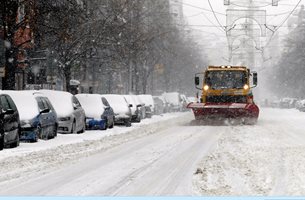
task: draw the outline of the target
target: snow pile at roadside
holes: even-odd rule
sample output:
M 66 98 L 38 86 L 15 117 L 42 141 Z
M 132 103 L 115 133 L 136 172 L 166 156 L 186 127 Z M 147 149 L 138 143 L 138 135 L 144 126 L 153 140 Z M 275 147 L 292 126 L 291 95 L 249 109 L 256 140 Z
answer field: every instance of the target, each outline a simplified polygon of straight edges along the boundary
M 257 125 L 253 126 L 230 126 L 226 127 L 228 130 L 219 140 L 217 148 L 208 156 L 204 158 L 198 166 L 193 179 L 193 185 L 197 195 L 244 195 L 305 195 L 305 142 L 304 125 L 305 113 L 301 113 L 295 110 L 288 110 L 264 109 Z
M 126 142 L 152 134 L 160 130 L 168 128 L 173 124 L 178 124 L 185 121 L 185 116 L 191 113 L 171 113 L 160 116 L 155 116 L 151 119 L 146 119 L 138 124 L 132 124 L 132 127 L 127 128 L 125 127 L 114 127 L 113 129 L 109 129 L 105 131 L 87 131 L 83 134 L 67 134 L 69 135 L 60 134 L 54 139 L 46 141 L 40 139 L 38 143 L 21 143 L 20 147 L 12 149 L 6 149 L 0 152 L 0 183 L 6 181 L 22 177 L 23 178 L 34 172 L 40 172 L 52 167 L 56 167 L 60 165 L 69 164 L 69 161 L 74 161 L 83 157 L 89 156 L 99 152 L 104 151 Z

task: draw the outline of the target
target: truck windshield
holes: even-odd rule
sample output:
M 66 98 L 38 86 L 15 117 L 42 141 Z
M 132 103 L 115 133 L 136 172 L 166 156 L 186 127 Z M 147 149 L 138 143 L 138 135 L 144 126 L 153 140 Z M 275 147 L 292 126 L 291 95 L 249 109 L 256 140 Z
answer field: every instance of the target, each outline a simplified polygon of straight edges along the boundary
M 228 70 L 224 71 L 209 71 L 206 73 L 205 82 L 208 85 L 213 89 L 224 89 L 237 88 L 235 89 L 243 88 L 244 86 L 247 82 L 246 77 L 246 73 L 243 71 L 231 71 Z

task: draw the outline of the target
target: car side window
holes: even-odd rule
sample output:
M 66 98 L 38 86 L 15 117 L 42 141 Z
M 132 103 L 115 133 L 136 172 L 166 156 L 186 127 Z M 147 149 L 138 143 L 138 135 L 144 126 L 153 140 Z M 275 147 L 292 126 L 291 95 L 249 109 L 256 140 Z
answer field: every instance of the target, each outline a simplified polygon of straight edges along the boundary
M 107 100 L 103 97 L 102 96 L 102 101 L 105 106 L 109 106 L 110 108 L 110 106 Z
M 81 107 L 81 104 L 80 103 L 74 95 L 72 98 L 73 105 L 74 103 L 76 107 Z
M 44 110 L 45 109 L 45 105 L 43 103 L 42 99 L 40 97 L 36 97 L 36 98 L 38 105 L 38 106 L 40 110 Z
M 41 97 L 42 101 L 44 105 L 45 109 L 50 109 L 51 111 L 51 108 L 48 103 L 46 99 L 46 97 Z
M 11 108 L 10 107 L 8 100 L 7 99 L 4 95 L 0 97 L 1 102 L 2 106 L 2 109 L 5 111 Z
M 14 102 L 10 96 L 6 96 L 6 98 L 9 104 L 9 106 L 12 110 L 16 111 L 17 109 L 17 108 Z
M 44 97 L 44 101 L 49 109 L 53 111 L 54 109 L 51 103 L 48 98 Z

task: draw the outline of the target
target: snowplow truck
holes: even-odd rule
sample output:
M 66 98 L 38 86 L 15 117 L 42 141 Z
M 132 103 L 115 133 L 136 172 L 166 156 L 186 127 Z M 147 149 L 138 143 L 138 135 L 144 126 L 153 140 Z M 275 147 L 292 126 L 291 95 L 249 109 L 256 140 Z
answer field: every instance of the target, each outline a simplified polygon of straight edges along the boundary
M 259 114 L 259 108 L 254 102 L 252 88 L 257 86 L 257 72 L 251 72 L 247 67 L 241 66 L 210 66 L 202 73 L 197 73 L 195 77 L 195 84 L 197 89 L 202 90 L 202 94 L 198 101 L 193 103 L 188 104 L 188 108 L 192 109 L 196 120 L 219 119 L 235 119 L 242 120 L 243 123 L 248 124 L 256 124 Z M 202 87 L 199 88 L 200 82 L 202 82 Z

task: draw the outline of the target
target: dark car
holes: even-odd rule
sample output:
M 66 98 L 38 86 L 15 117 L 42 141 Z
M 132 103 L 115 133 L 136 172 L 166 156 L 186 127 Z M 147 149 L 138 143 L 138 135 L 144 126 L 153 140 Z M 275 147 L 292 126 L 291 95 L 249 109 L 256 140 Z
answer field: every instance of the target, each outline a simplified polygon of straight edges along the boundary
M 76 97 L 85 111 L 86 119 L 86 129 L 100 129 L 105 130 L 108 128 L 113 128 L 114 124 L 114 113 L 108 102 L 105 98 L 98 94 L 77 94 Z
M 43 139 L 48 139 L 53 138 L 57 136 L 58 123 L 57 119 L 57 115 L 53 107 L 47 97 L 40 93 L 36 91 L 10 91 L 9 94 L 15 102 L 19 112 L 20 117 L 21 131 L 20 139 L 33 142 L 37 142 L 38 138 Z
M 10 96 L 6 94 L 0 93 L 0 145 L 0 150 L 3 150 L 4 147 L 8 145 L 11 147 L 15 147 L 19 146 L 20 134 L 20 125 L 19 114 L 17 108 L 15 104 Z

